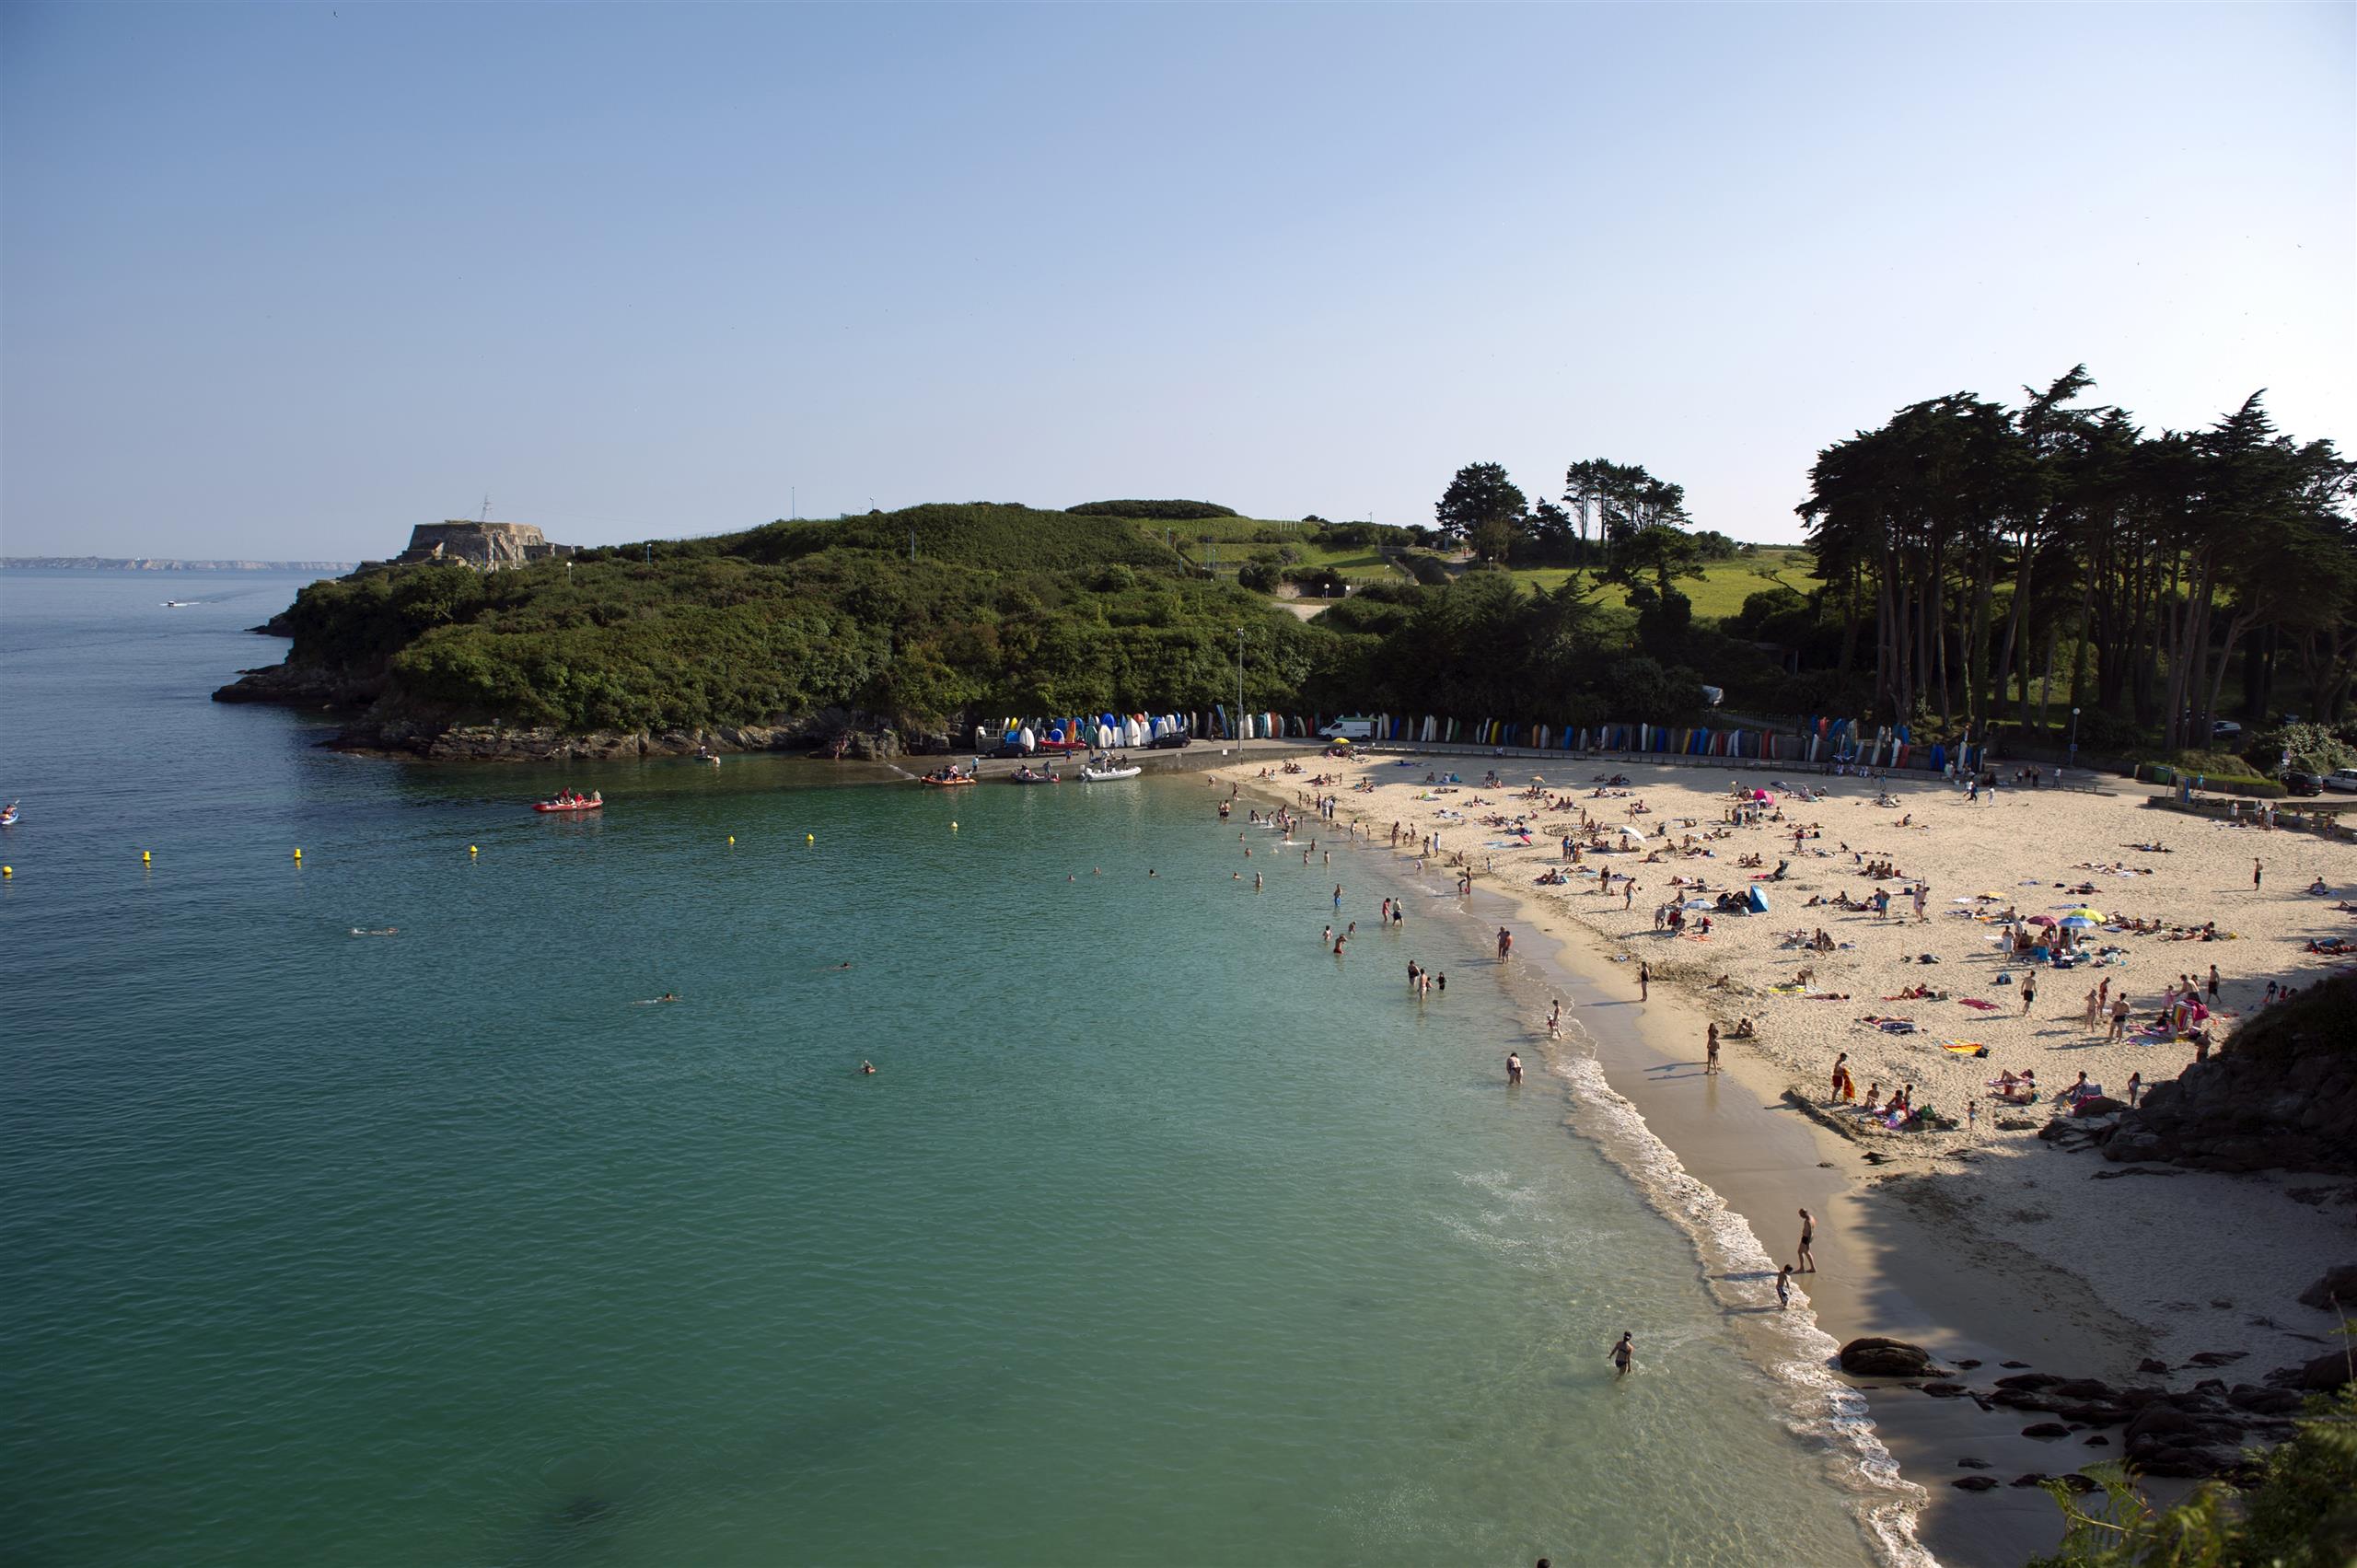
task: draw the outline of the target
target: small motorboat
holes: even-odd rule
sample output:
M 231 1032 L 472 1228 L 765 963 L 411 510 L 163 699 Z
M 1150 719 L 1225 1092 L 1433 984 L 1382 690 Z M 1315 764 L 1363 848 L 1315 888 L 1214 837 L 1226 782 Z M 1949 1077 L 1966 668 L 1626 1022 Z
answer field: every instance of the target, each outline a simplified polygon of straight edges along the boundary
M 545 801 L 534 802 L 533 808 L 536 812 L 553 813 L 567 813 L 600 810 L 604 805 L 601 792 L 589 797 L 569 796 Z
M 1097 760 L 1082 769 L 1078 777 L 1084 782 L 1109 782 L 1138 777 L 1143 772 L 1140 766 L 1110 760 Z
M 1040 772 L 1030 769 L 1027 766 L 1010 775 L 1010 782 L 1018 784 L 1056 784 L 1062 782 L 1061 777 L 1052 772 Z
M 160 602 L 160 608 L 192 608 L 197 601 L 168 600 Z
M 4 807 L 0 807 L 0 827 L 7 827 L 15 825 L 20 814 L 18 802 L 11 801 Z
M 922 776 L 918 782 L 923 784 L 939 787 L 953 787 L 972 785 L 980 782 L 972 774 L 962 774 L 952 772 L 945 773 L 931 773 Z

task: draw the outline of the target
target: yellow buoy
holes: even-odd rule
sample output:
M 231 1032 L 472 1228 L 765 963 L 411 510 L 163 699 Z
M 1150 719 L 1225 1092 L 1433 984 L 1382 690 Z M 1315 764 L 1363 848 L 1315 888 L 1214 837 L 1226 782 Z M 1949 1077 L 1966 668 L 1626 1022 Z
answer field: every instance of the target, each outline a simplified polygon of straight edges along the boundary
M 477 846 L 471 844 L 468 847 L 470 857 L 476 855 L 479 852 Z
M 729 835 L 727 839 L 728 845 L 733 846 L 736 841 L 733 835 Z
M 0 878 L 8 878 L 13 877 L 13 867 L 8 865 L 0 865 Z
M 949 824 L 953 831 L 958 830 L 958 824 L 955 819 Z
M 815 833 L 806 833 L 806 843 L 811 844 L 815 844 Z
M 293 850 L 293 859 L 297 862 L 301 861 L 303 857 L 303 852 L 299 847 Z
M 152 864 L 152 853 L 147 851 L 143 850 L 142 854 L 142 858 L 143 864 Z

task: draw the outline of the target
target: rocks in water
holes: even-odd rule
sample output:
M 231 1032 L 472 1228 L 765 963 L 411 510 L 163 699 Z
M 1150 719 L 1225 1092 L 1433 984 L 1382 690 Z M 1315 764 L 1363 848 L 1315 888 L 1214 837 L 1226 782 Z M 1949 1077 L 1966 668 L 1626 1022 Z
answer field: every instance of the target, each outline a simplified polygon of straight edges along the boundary
M 2096 1491 L 2096 1484 L 2091 1478 L 2077 1472 L 2069 1472 L 2056 1478 L 2075 1493 L 2084 1494 Z
M 2017 1488 L 2027 1488 L 2040 1485 L 2048 1479 L 2043 1472 L 2026 1472 L 2014 1479 L 2008 1485 Z
M 2059 1422 L 2042 1422 L 2022 1428 L 2021 1434 L 2025 1436 L 2044 1439 L 2053 1439 L 2070 1436 L 2071 1428 Z
M 2342 1306 L 2357 1307 L 2357 1262 L 2332 1267 L 2296 1298 L 2301 1305 L 2329 1311 L 2336 1310 Z
M 2189 1365 L 2205 1367 L 2217 1367 L 2226 1365 L 2247 1356 L 2247 1352 L 2237 1351 L 2234 1352 L 2210 1352 L 2199 1353 L 2189 1358 Z
M 1991 1462 L 1985 1459 L 1975 1458 L 1965 1458 L 1956 1461 L 1958 1468 L 1980 1470 L 1991 1468 Z
M 1977 1368 L 1982 1365 L 1981 1361 L 1976 1358 L 1964 1358 L 1956 1361 L 1956 1365 L 1960 1369 L 1968 1370 Z
M 1996 1379 L 1996 1388 L 2003 1389 L 2038 1390 L 2057 1388 L 2065 1384 L 2067 1380 L 2060 1376 L 2047 1373 L 2027 1372 Z M 2003 1365 L 2010 1366 L 2017 1365 L 2010 1362 Z
M 2151 1375 L 2165 1375 L 2170 1369 L 2166 1363 L 2156 1358 L 2147 1357 L 2139 1362 L 2137 1370 L 2141 1373 Z
M 1974 1474 L 1956 1478 L 1951 1483 L 1954 1487 L 1969 1492 L 1983 1492 L 1995 1489 L 2001 1484 L 1994 1477 L 1980 1474 Z
M 2028 1367 L 2031 1364 L 2016 1360 L 2007 1360 L 2000 1363 L 2001 1367 L 2010 1369 Z
M 2089 1446 L 2109 1446 L 2110 1439 L 2107 1436 L 2098 1433 L 2084 1439 L 2084 1445 Z
M 1841 1346 L 1838 1360 L 1842 1370 L 1854 1376 L 1898 1377 L 1922 1376 L 1934 1372 L 1929 1352 L 1918 1345 L 1883 1337 L 1869 1336 L 1854 1339 Z
M 1930 1382 L 1920 1386 L 1922 1392 L 1931 1397 L 1940 1399 L 1951 1399 L 1969 1396 L 1970 1389 L 1962 1384 L 1951 1382 Z

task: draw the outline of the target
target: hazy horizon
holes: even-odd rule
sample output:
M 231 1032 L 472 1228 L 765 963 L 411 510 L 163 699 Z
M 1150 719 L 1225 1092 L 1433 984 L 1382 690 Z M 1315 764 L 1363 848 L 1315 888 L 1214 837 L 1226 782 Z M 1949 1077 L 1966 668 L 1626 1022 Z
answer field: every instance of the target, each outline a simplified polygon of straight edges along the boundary
M 490 513 L 580 544 L 691 534 L 929 501 L 1193 497 L 1262 517 L 1423 522 L 1458 465 L 1499 460 L 1533 498 L 1559 494 L 1568 462 L 1608 456 L 1686 484 L 1697 527 L 1790 542 L 1814 452 L 1910 402 L 1961 389 L 2012 402 L 2079 363 L 2148 429 L 2205 426 L 2259 388 L 2285 432 L 2357 445 L 2357 9 L 2328 6 L 742 6 L 10 5 L 0 27 L 0 553 L 358 561 L 398 552 L 413 524 Z

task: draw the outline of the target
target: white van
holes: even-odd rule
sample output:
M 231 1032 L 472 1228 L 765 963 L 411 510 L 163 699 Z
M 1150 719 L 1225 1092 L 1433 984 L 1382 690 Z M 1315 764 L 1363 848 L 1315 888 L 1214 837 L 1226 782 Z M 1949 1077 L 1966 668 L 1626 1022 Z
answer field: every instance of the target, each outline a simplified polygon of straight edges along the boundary
M 1374 739 L 1374 722 L 1372 718 L 1361 716 L 1338 718 L 1319 729 L 1318 733 L 1319 738 L 1366 741 Z

